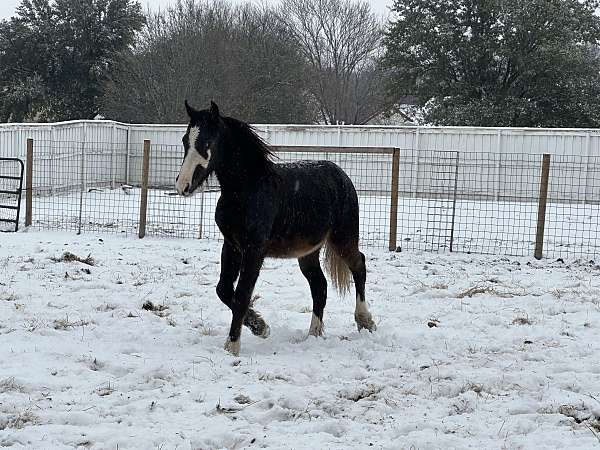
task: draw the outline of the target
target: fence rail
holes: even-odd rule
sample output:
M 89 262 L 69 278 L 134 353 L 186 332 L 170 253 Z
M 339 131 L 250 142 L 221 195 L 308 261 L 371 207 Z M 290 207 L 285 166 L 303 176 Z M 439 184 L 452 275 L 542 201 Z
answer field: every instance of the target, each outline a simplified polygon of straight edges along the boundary
M 303 159 L 325 159 L 335 162 L 346 171 L 356 186 L 360 201 L 361 239 L 363 244 L 401 251 L 448 251 L 510 255 L 534 255 L 543 246 L 545 256 L 597 257 L 600 253 L 600 157 L 519 153 L 504 155 L 494 153 L 385 147 L 275 146 L 277 162 L 291 162 Z M 30 214 L 26 214 L 35 228 L 70 230 L 80 232 L 99 231 L 154 236 L 169 236 L 219 239 L 220 235 L 213 219 L 219 192 L 217 180 L 210 178 L 203 192 L 189 199 L 174 195 L 173 184 L 182 158 L 181 145 L 150 144 L 124 145 L 106 142 L 50 141 L 31 141 L 32 173 L 27 176 Z M 541 208 L 542 196 L 546 204 Z

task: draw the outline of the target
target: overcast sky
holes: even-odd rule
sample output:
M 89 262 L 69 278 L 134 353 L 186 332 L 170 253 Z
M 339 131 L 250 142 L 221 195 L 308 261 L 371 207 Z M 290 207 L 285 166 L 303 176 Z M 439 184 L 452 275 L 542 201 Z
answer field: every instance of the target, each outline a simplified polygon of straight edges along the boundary
M 14 14 L 16 6 L 20 3 L 20 0 L 0 0 L 0 19 L 9 18 Z M 369 2 L 375 11 L 386 16 L 389 10 L 388 6 L 392 5 L 392 0 L 370 0 Z M 150 8 L 155 9 L 166 6 L 176 0 L 140 0 L 145 9 L 149 6 Z M 253 0 L 233 0 L 239 3 L 248 2 L 253 2 Z M 278 3 L 278 0 L 264 0 L 268 3 Z

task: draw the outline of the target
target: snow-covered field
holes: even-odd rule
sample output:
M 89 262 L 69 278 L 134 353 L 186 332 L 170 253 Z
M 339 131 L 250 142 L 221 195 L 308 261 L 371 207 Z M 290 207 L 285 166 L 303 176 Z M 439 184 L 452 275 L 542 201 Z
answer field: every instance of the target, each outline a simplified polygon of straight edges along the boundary
M 271 336 L 264 341 L 243 330 L 241 357 L 231 357 L 222 349 L 231 316 L 213 292 L 219 272 L 219 244 L 214 241 L 146 238 L 142 240 L 113 235 L 24 232 L 0 237 L 0 447 L 15 449 L 248 449 L 257 448 L 280 449 L 545 449 L 550 448 L 591 449 L 600 445 L 600 266 L 588 261 L 550 261 L 457 254 L 394 253 L 364 248 L 368 261 L 368 298 L 379 329 L 373 334 L 355 331 L 352 298 L 341 299 L 331 290 L 325 318 L 326 338 L 307 338 L 311 304 L 308 286 L 294 261 L 267 260 L 257 286 L 257 306 L 271 327 Z M 66 250 L 84 259 L 90 254 L 94 265 L 60 260 Z M 148 301 L 155 306 L 149 310 L 141 307 Z

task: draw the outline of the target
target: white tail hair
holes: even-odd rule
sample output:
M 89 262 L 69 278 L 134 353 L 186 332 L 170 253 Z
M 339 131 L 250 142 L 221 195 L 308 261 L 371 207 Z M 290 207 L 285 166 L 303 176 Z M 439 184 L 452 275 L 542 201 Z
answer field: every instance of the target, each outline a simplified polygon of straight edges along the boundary
M 343 296 L 350 292 L 351 277 L 351 273 L 348 267 L 344 261 L 332 246 L 330 243 L 327 243 L 325 250 L 325 268 L 331 279 L 333 285 L 339 294 Z

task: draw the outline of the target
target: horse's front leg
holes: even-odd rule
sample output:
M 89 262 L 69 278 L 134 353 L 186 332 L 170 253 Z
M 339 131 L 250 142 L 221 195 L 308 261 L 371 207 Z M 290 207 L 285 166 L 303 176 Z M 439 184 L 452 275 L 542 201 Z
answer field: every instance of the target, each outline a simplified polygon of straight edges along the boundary
M 233 299 L 235 282 L 239 275 L 241 263 L 241 253 L 236 250 L 232 245 L 225 241 L 222 247 L 221 256 L 221 262 L 220 277 L 216 289 L 217 294 L 221 301 L 230 309 L 233 301 Z
M 216 288 L 217 294 L 220 299 L 228 308 L 232 309 L 234 297 L 234 285 L 240 273 L 241 261 L 242 255 L 237 249 L 226 241 L 223 245 L 221 255 L 221 267 L 220 278 Z M 270 329 L 258 312 L 249 307 L 244 319 L 243 324 L 251 330 L 253 334 L 263 338 L 268 338 Z
M 260 271 L 264 258 L 264 252 L 261 248 L 251 247 L 245 249 L 242 253 L 240 274 L 231 305 L 232 315 L 232 322 L 228 338 L 225 344 L 225 349 L 237 357 L 240 351 L 240 344 L 241 328 L 248 313 L 252 293 Z M 262 318 L 258 316 L 263 323 Z

